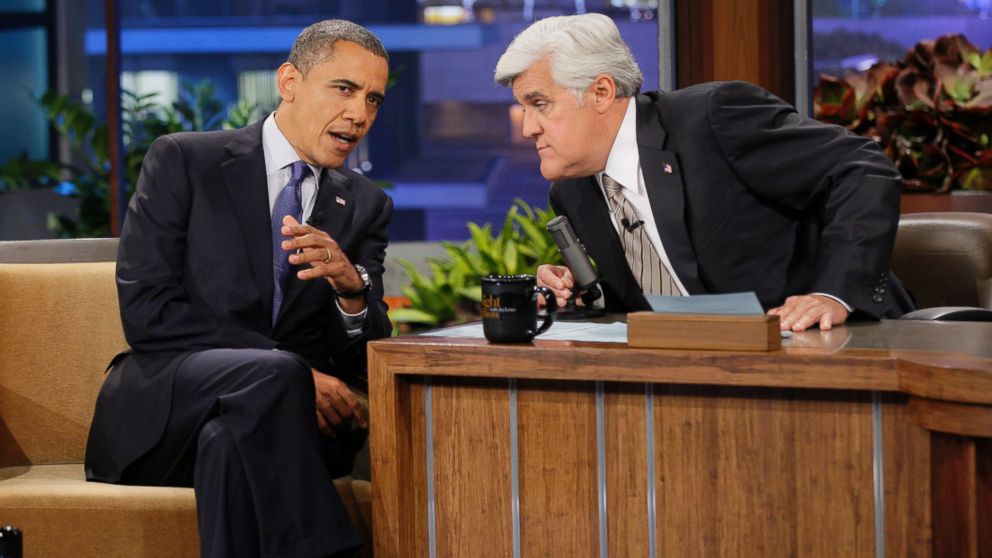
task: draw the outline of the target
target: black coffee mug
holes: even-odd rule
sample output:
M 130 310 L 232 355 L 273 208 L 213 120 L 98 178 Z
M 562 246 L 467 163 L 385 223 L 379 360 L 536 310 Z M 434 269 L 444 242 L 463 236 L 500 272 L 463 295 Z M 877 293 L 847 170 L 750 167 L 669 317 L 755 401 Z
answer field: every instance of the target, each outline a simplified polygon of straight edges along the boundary
M 491 275 L 482 278 L 482 306 L 483 328 L 485 336 L 490 342 L 497 343 L 528 342 L 548 329 L 554 321 L 557 313 L 557 305 L 555 296 L 547 287 L 536 287 L 536 278 L 532 275 Z M 547 303 L 547 313 L 540 327 L 537 326 L 537 294 L 543 294 Z

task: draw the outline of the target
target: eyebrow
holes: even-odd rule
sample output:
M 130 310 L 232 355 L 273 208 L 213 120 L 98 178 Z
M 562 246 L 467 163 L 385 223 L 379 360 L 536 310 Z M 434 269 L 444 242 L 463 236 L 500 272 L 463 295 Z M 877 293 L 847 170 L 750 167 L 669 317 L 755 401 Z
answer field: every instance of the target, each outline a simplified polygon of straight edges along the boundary
M 536 92 L 531 92 L 527 93 L 522 97 L 521 101 L 528 101 L 539 98 L 548 98 L 543 92 L 538 92 L 534 91 Z

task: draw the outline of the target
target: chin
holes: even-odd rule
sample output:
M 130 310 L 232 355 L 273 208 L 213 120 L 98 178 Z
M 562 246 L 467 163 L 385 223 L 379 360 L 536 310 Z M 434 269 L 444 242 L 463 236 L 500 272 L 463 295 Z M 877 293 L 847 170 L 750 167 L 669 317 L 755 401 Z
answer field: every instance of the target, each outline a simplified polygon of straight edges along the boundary
M 318 161 L 318 163 L 322 168 L 335 169 L 339 168 L 344 165 L 344 164 L 348 156 L 340 156 L 335 154 L 335 155 L 325 157 Z
M 551 167 L 550 165 L 546 165 L 542 163 L 540 170 L 541 174 L 546 180 L 553 181 L 562 179 L 567 177 L 565 176 L 560 168 Z

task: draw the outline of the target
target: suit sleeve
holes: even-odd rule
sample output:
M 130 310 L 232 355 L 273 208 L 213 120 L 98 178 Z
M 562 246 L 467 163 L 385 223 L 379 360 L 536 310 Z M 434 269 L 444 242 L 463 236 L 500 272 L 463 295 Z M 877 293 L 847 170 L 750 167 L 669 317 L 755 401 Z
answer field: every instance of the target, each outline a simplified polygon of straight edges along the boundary
M 815 273 L 809 291 L 826 293 L 839 297 L 857 310 L 878 319 L 884 311 L 883 297 L 899 215 L 900 178 L 892 163 L 870 139 L 856 136 L 837 126 L 823 124 L 799 115 L 792 106 L 756 86 L 743 82 L 728 82 L 714 89 L 708 101 L 708 117 L 716 142 L 742 181 L 754 194 L 791 211 L 814 216 L 821 226 Z
M 119 245 L 116 275 L 121 316 L 126 340 L 133 349 L 140 351 L 183 351 L 219 347 L 272 349 L 276 343 L 255 331 L 219 320 L 205 305 L 196 302 L 184 286 L 185 250 L 192 194 L 186 162 L 180 145 L 172 136 L 164 136 L 154 142 L 146 155 L 135 193 L 130 202 Z
M 377 200 L 378 208 L 368 228 L 368 232 L 356 249 L 347 254 L 353 263 L 362 265 L 369 274 L 373 286 L 366 296 L 367 311 L 361 335 L 353 337 L 347 337 L 343 320 L 339 315 L 340 327 L 334 327 L 329 332 L 328 344 L 331 349 L 331 359 L 336 370 L 364 373 L 367 365 L 366 345 L 368 341 L 388 337 L 393 330 L 387 314 L 388 309 L 383 299 L 384 293 L 383 280 L 385 252 L 388 241 L 388 228 L 393 209 L 392 199 L 378 190 L 381 199 Z

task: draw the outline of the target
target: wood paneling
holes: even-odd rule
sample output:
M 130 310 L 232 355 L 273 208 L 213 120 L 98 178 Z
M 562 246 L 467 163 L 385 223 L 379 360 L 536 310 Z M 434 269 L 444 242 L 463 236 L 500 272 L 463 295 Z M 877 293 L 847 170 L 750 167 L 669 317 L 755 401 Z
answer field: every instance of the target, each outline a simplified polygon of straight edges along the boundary
M 370 425 L 370 446 L 372 474 L 374 547 L 376 556 L 423 556 L 427 553 L 426 482 L 424 459 L 426 449 L 424 424 L 423 385 L 410 383 L 409 378 L 399 377 L 389 372 L 385 360 L 376 358 L 375 347 L 369 347 Z
M 766 353 L 629 349 L 619 345 L 540 341 L 525 345 L 489 345 L 480 340 L 396 339 L 370 343 L 374 536 L 378 557 L 427 555 L 424 376 L 431 376 L 438 555 L 507 555 L 511 534 L 507 532 L 507 448 L 501 438 L 508 428 L 506 378 L 528 376 L 518 382 L 519 481 L 522 553 L 526 556 L 595 556 L 599 549 L 595 381 L 604 381 L 608 544 L 611 555 L 643 556 L 647 553 L 646 422 L 653 419 L 658 556 L 736 555 L 875 556 L 872 390 L 881 392 L 884 469 L 885 551 L 886 556 L 991 556 L 992 544 L 992 438 L 983 438 L 988 407 L 986 386 L 992 367 L 983 347 L 972 354 L 893 350 L 885 339 L 872 338 L 879 349 L 851 348 L 864 339 L 836 345 L 813 333 L 800 345 Z M 948 435 L 926 429 L 947 428 L 946 413 L 929 413 L 933 408 L 976 411 L 953 427 L 966 435 Z M 644 416 L 643 382 L 654 383 L 654 416 Z M 921 339 L 945 332 L 947 324 L 931 324 L 931 328 L 911 328 Z M 857 329 L 891 332 L 897 338 L 904 329 L 885 322 Z M 911 413 L 911 398 L 929 398 L 924 415 Z
M 646 403 L 645 386 L 640 384 L 608 384 L 605 389 L 605 444 L 607 480 L 608 538 L 608 556 L 633 558 L 649 556 L 648 534 L 649 530 L 647 509 L 648 499 L 647 473 Z
M 590 383 L 518 381 L 519 474 L 521 533 L 521 547 L 525 556 L 558 556 L 581 557 L 598 555 L 599 535 L 596 436 L 596 409 L 594 386 Z
M 976 439 L 975 444 L 976 466 L 976 503 L 977 549 L 979 556 L 992 557 L 992 440 L 986 439 Z
M 745 548 L 750 556 L 874 556 L 871 413 L 863 393 L 673 387 L 657 392 L 655 406 L 659 529 L 659 555 L 684 556 L 710 556 L 735 555 Z
M 910 413 L 914 421 L 928 430 L 968 436 L 992 438 L 992 406 L 949 402 L 916 397 L 910 397 L 909 404 Z
M 885 542 L 886 556 L 930 556 L 932 539 L 930 480 L 930 433 L 911 421 L 907 405 L 907 397 L 901 394 L 884 395 L 882 407 L 883 419 L 883 435 Z
M 707 384 L 749 386 L 855 389 L 898 391 L 897 361 L 886 351 L 869 350 L 806 348 L 747 353 L 723 351 L 635 349 L 616 343 L 586 343 L 538 340 L 531 344 L 487 344 L 485 340 L 418 337 L 376 342 L 376 352 L 384 358 L 403 363 L 402 374 L 422 374 L 436 376 L 495 377 L 524 377 L 537 379 L 642 383 Z
M 973 441 L 958 437 L 933 432 L 931 436 L 932 452 L 932 472 L 934 483 L 939 483 L 940 489 L 933 492 L 933 521 L 934 531 L 933 550 L 934 556 L 977 556 L 977 533 L 976 524 L 977 518 L 975 502 L 976 479 L 975 474 L 975 446 Z M 982 526 L 986 531 L 989 526 Z
M 432 391 L 437 556 L 494 557 L 512 556 L 511 477 L 508 384 L 507 380 L 441 379 L 433 382 Z
M 795 102 L 794 29 L 792 2 L 784 2 L 777 0 L 693 0 L 676 2 L 676 59 L 678 87 L 719 80 L 743 80 L 758 84 L 789 102 Z

